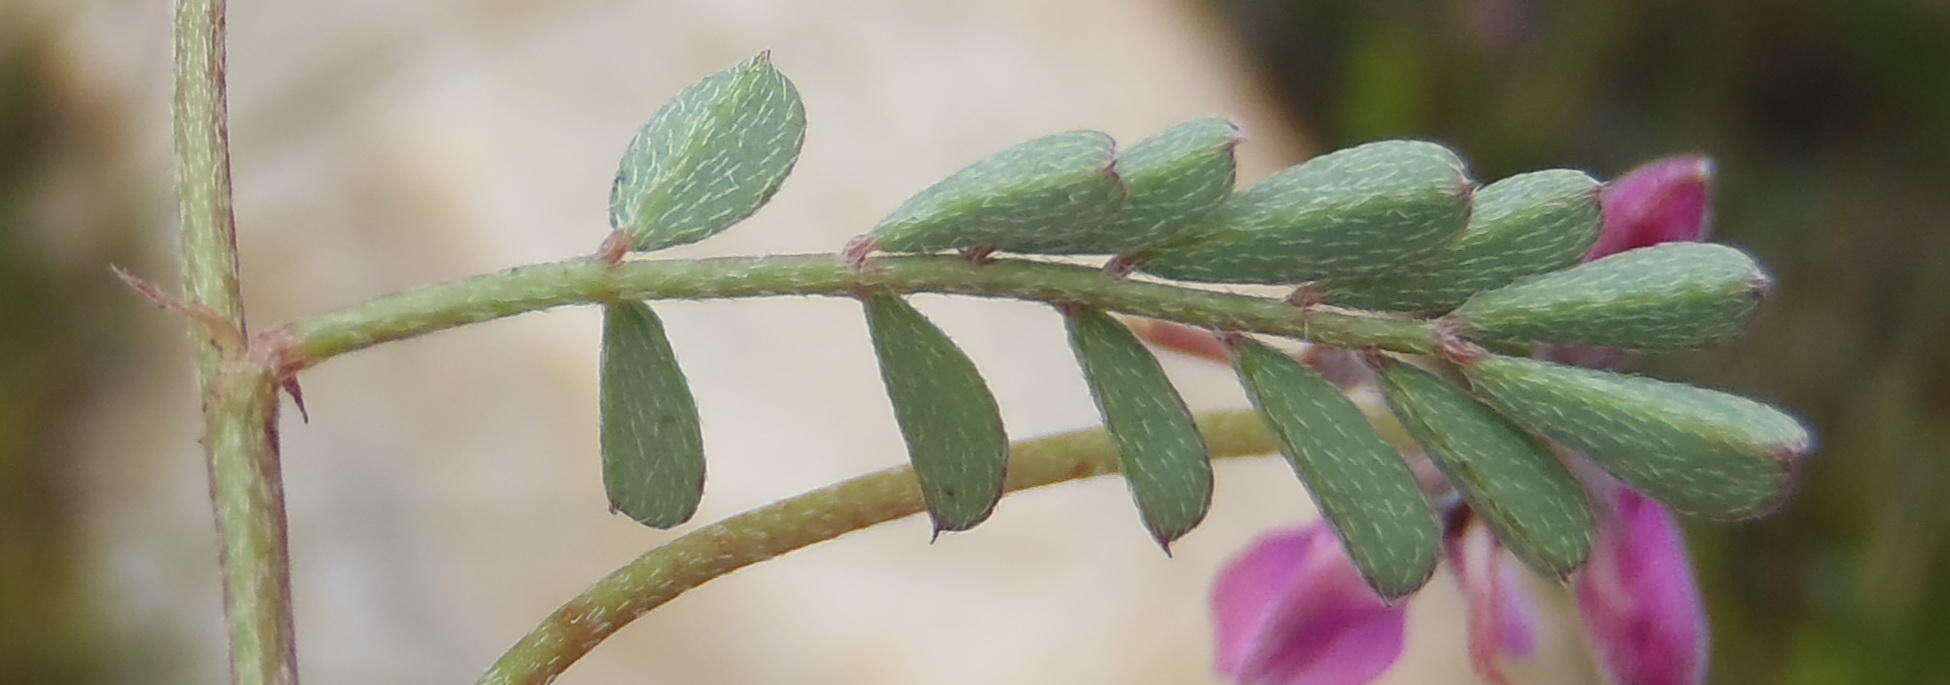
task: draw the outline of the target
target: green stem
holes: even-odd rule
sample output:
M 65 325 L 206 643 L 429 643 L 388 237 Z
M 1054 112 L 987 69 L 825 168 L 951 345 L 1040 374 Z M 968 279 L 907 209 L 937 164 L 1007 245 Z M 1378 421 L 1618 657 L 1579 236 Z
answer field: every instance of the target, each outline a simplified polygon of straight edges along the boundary
M 223 541 L 219 557 L 223 571 L 225 610 L 229 632 L 232 680 L 237 683 L 297 683 L 295 637 L 292 622 L 288 553 L 279 452 L 274 429 L 278 408 L 274 375 L 262 365 L 248 362 L 227 362 L 206 397 L 206 445 L 215 519 Z
M 1216 329 L 1258 332 L 1306 339 L 1346 348 L 1378 347 L 1404 353 L 1427 353 L 1433 351 L 1435 334 L 1427 322 L 1318 308 L 1303 310 L 1281 300 L 1106 276 L 1101 270 L 1073 265 L 1009 259 L 980 266 L 953 256 L 891 256 L 876 258 L 858 270 L 831 254 L 632 261 L 616 267 L 588 258 L 528 266 L 390 295 L 291 324 L 282 331 L 288 368 L 304 368 L 334 356 L 388 341 L 561 305 L 597 302 L 614 297 L 645 299 L 707 299 L 799 295 L 853 296 L 863 291 L 935 292 L 1050 302 L 1076 302 L 1125 313 Z
M 231 190 L 225 87 L 225 3 L 221 0 L 180 0 L 176 6 L 173 47 L 175 70 L 173 101 L 175 172 L 179 192 L 180 252 L 198 383 L 205 414 L 205 450 L 215 522 L 221 538 L 220 556 L 233 683 L 296 683 L 297 677 L 288 574 L 288 549 L 275 429 L 277 411 L 276 380 L 267 363 L 256 359 L 242 343 L 246 329 L 239 284 Z
M 512 647 L 481 677 L 479 683 L 501 685 L 549 683 L 604 639 L 639 616 L 697 586 L 738 569 L 842 534 L 917 513 L 924 507 L 911 467 L 897 467 L 861 476 L 758 508 L 698 529 L 646 553 L 603 578 L 558 609 Z M 1012 449 L 1006 489 L 1012 491 L 1117 472 L 1117 453 L 1107 434 L 1100 428 L 1017 442 Z M 1276 450 L 1276 443 L 1255 414 L 1247 410 L 1200 414 L 1198 424 L 1215 458 L 1261 455 Z
M 173 36 L 175 76 L 172 110 L 174 125 L 174 170 L 179 195 L 180 253 L 188 302 L 208 309 L 241 331 L 244 315 L 239 286 L 227 130 L 224 0 L 181 0 L 177 3 Z M 200 337 L 196 341 L 199 367 L 213 367 L 220 352 L 214 341 Z

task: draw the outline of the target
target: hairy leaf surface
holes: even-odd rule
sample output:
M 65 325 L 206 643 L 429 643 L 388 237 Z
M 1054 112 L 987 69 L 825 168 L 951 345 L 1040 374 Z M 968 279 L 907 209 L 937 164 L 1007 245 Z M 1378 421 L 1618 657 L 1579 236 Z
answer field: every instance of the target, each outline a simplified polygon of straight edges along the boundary
M 600 369 L 600 441 L 605 489 L 612 508 L 645 525 L 664 529 L 687 521 L 697 510 L 706 474 L 699 417 L 695 402 L 658 317 L 643 302 L 629 301 L 606 306 Z
M 1542 444 L 1463 389 L 1410 364 L 1377 356 L 1375 365 L 1391 409 L 1477 513 L 1518 557 L 1542 575 L 1562 580 L 1585 561 L 1595 534 L 1595 525 L 1585 493 L 1562 463 Z
M 1381 311 L 1428 312 L 1449 310 L 1480 291 L 1503 286 L 1521 277 L 1561 269 L 1577 263 L 1595 241 L 1602 223 L 1598 183 L 1582 172 L 1558 169 L 1519 174 L 1485 186 L 1475 193 L 1473 209 L 1465 232 L 1437 259 L 1399 272 L 1363 278 L 1338 279 L 1314 284 L 1325 303 Z
M 1811 445 L 1809 433 L 1796 419 L 1762 403 L 1721 392 L 1647 378 L 1555 364 L 1526 358 L 1486 355 L 1460 364 L 1475 389 L 1515 421 L 1582 453 L 1638 491 L 1667 503 L 1679 512 L 1720 519 L 1745 519 L 1772 511 L 1787 494 L 1795 466 Z
M 1118 449 L 1120 468 L 1139 508 L 1143 520 L 1154 539 L 1164 547 L 1196 526 L 1207 512 L 1213 489 L 1213 477 L 1206 443 L 1194 424 L 1191 412 L 1171 384 L 1158 362 L 1137 337 L 1112 317 L 1098 309 L 1074 305 L 1064 312 L 1072 345 L 1099 410 Z
M 1461 160 L 1444 147 L 1427 142 L 1394 140 L 1370 143 L 1323 155 L 1278 173 L 1238 193 L 1181 238 L 1145 252 L 1137 269 L 1162 277 L 1203 282 L 1291 284 L 1330 278 L 1380 274 L 1438 257 L 1467 224 L 1472 187 Z
M 970 359 L 944 333 L 898 296 L 884 293 L 865 297 L 864 303 L 873 345 L 880 364 L 881 374 L 937 533 L 969 529 L 987 518 L 1002 494 L 1008 457 L 1008 443 L 995 399 Z
M 1163 242 L 1191 228 L 1195 222 L 1216 209 L 1231 194 L 1235 176 L 1234 149 L 1241 139 L 1236 126 L 1224 118 L 1209 117 L 1178 124 L 1117 154 L 1114 167 L 1128 187 L 1128 200 L 1108 221 L 1094 225 L 1080 225 L 1049 232 L 1049 237 L 1013 245 L 1013 251 L 1050 254 L 1082 254 L 1118 252 Z
M 912 197 L 876 226 L 872 233 L 877 248 L 895 252 L 919 252 L 982 246 L 1017 252 L 1037 252 L 1041 246 L 1066 244 L 1086 235 L 1109 219 L 1124 204 L 1128 190 L 1114 168 L 1115 142 L 1102 132 L 1079 130 L 1044 136 L 1004 150 L 963 169 Z
M 699 241 L 722 231 L 754 213 L 773 196 L 791 170 L 802 148 L 806 121 L 803 106 L 794 85 L 773 66 L 765 53 L 696 82 L 662 106 L 630 143 L 622 159 L 611 193 L 610 224 L 630 235 L 636 250 L 653 250 Z
M 1686 349 L 1732 340 L 1744 330 L 1771 281 L 1750 256 L 1732 247 L 1705 243 L 1666 243 L 1619 253 L 1566 270 L 1531 277 L 1474 296 L 1450 315 L 1468 336 L 1487 340 L 1586 344 L 1646 350 Z
M 1335 386 L 1283 352 L 1243 337 L 1234 350 L 1234 366 L 1255 407 L 1280 441 L 1282 450 L 1370 586 L 1387 601 L 1405 596 L 1424 584 L 1434 569 L 1438 557 L 1440 530 L 1436 516 L 1400 454 L 1375 432 L 1360 410 Z

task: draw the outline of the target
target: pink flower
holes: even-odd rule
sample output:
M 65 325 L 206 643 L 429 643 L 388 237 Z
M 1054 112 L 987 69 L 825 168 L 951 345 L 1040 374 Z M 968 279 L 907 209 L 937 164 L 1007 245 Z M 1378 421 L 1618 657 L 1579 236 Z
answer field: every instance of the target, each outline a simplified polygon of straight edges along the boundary
M 1225 565 L 1213 587 L 1211 605 L 1217 640 L 1216 670 L 1240 683 L 1351 685 L 1368 682 L 1382 674 L 1399 658 L 1403 644 L 1403 608 L 1386 606 L 1364 583 L 1331 530 L 1322 523 L 1265 534 Z
M 1367 587 L 1325 522 L 1265 534 L 1224 566 L 1214 584 L 1211 601 L 1216 643 L 1216 671 L 1240 683 L 1296 685 L 1355 685 L 1377 679 L 1399 659 L 1404 643 L 1405 605 L 1387 606 Z M 1612 490 L 1600 510 L 1600 532 L 1589 561 L 1572 581 L 1584 627 L 1610 681 L 1624 685 L 1686 685 L 1704 682 L 1707 625 L 1678 528 L 1666 508 L 1629 490 L 1606 483 Z M 1499 664 L 1505 656 L 1526 660 L 1534 651 L 1536 624 L 1520 565 L 1481 524 L 1458 516 L 1461 521 L 1446 537 L 1447 557 L 1467 602 L 1468 640 L 1472 666 L 1486 682 L 1507 683 Z
M 1668 242 L 1697 241 L 1705 239 L 1710 231 L 1712 208 L 1710 199 L 1713 169 L 1711 159 L 1702 156 L 1691 155 L 1664 158 L 1642 165 L 1607 184 L 1601 196 L 1603 225 L 1600 236 L 1585 257 L 1587 261 L 1627 250 Z
M 1213 589 L 1212 607 L 1217 643 L 1216 670 L 1240 683 L 1295 685 L 1359 685 L 1381 676 L 1401 656 L 1406 608 L 1386 605 L 1362 580 L 1333 533 L 1323 521 L 1263 535 L 1222 569 Z M 1534 621 L 1513 562 L 1481 525 L 1467 524 L 1449 536 L 1449 556 L 1469 603 L 1471 656 L 1480 673 L 1497 682 L 1503 682 L 1495 661 L 1504 653 L 1527 659 L 1534 646 Z
M 1611 493 L 1611 506 L 1601 510 L 1599 535 L 1590 559 L 1574 581 L 1577 603 L 1586 629 L 1603 665 L 1615 683 L 1635 685 L 1660 685 L 1704 682 L 1707 653 L 1707 628 L 1700 599 L 1676 520 L 1663 505 L 1620 486 Z

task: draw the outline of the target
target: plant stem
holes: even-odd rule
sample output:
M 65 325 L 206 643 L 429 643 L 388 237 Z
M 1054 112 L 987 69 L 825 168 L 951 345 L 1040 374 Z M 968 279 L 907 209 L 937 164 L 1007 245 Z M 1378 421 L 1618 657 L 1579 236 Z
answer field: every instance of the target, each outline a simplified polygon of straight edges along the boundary
M 1280 299 L 1247 296 L 1151 282 L 1112 278 L 1098 269 L 1074 265 L 1009 259 L 980 266 L 954 256 L 887 256 L 871 260 L 859 270 L 831 254 L 810 255 L 633 261 L 615 267 L 587 258 L 527 266 L 390 295 L 291 324 L 282 331 L 286 368 L 302 368 L 353 350 L 449 328 L 562 305 L 597 302 L 616 297 L 640 299 L 708 299 L 798 295 L 854 296 L 863 291 L 933 292 L 1051 302 L 1075 302 L 1119 312 L 1215 329 L 1259 332 L 1306 339 L 1346 348 L 1377 347 L 1410 354 L 1432 352 L 1436 334 L 1426 322 L 1328 309 L 1302 310 Z
M 220 373 L 206 397 L 206 445 L 215 518 L 222 539 L 221 560 L 233 683 L 297 683 L 294 634 L 292 623 L 288 554 L 279 453 L 274 428 L 278 407 L 273 374 L 260 364 L 230 361 Z
M 228 146 L 225 86 L 224 0 L 179 0 L 176 6 L 173 47 L 175 70 L 173 101 L 175 172 L 179 195 L 180 259 L 184 275 L 186 307 L 200 315 L 190 317 L 197 379 L 205 416 L 205 449 L 215 521 L 221 540 L 220 558 L 233 683 L 296 683 L 297 677 L 288 574 L 288 549 L 275 429 L 278 408 L 274 373 L 244 346 L 246 328 L 239 287 Z
M 208 309 L 241 331 L 244 319 L 238 276 L 227 132 L 224 0 L 179 0 L 176 7 L 173 41 L 175 76 L 172 110 L 174 125 L 174 171 L 179 195 L 180 257 L 188 302 Z M 195 337 L 198 368 L 213 368 L 221 351 L 213 339 Z
M 755 509 L 698 529 L 650 551 L 614 571 L 556 610 L 510 649 L 479 679 L 482 684 L 505 685 L 549 683 L 609 635 L 648 611 L 699 585 L 737 569 L 853 531 L 917 513 L 924 507 L 912 468 L 898 467 L 864 475 Z M 1117 472 L 1117 453 L 1107 434 L 1100 428 L 1017 442 L 1012 448 L 1006 490 L 1012 491 Z M 1252 411 L 1223 411 L 1199 415 L 1198 424 L 1215 458 L 1261 455 L 1275 451 L 1276 443 Z

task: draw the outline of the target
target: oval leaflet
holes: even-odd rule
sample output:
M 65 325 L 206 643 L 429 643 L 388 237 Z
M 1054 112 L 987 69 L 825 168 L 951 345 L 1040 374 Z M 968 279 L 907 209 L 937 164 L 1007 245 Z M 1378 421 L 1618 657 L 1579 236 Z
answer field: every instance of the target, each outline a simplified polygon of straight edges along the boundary
M 1234 149 L 1241 139 L 1236 126 L 1224 118 L 1207 117 L 1175 125 L 1118 153 L 1114 166 L 1128 188 L 1128 198 L 1116 213 L 1100 224 L 1068 226 L 1049 232 L 1049 238 L 1014 244 L 1012 251 L 1048 254 L 1107 254 L 1158 244 L 1184 232 L 1226 200 L 1232 190 L 1235 176 Z
M 1439 553 L 1440 526 L 1434 513 L 1400 454 L 1379 436 L 1360 411 L 1335 386 L 1284 353 L 1242 336 L 1228 337 L 1238 375 L 1259 414 L 1279 439 L 1282 451 L 1341 540 L 1367 583 L 1386 600 L 1393 601 L 1421 587 L 1433 572 Z
M 1486 340 L 1585 344 L 1647 350 L 1687 349 L 1731 340 L 1742 332 L 1771 284 L 1768 276 L 1746 253 L 1728 246 L 1704 243 L 1666 243 L 1626 251 L 1561 271 L 1529 277 L 1473 297 L 1449 315 L 1465 335 Z
M 1391 409 L 1468 502 L 1472 510 L 1490 526 L 1502 543 L 1533 569 L 1547 577 L 1564 579 L 1586 559 L 1595 535 L 1595 524 L 1585 493 L 1564 465 L 1544 446 L 1463 389 L 1413 365 L 1376 354 L 1370 356 Z
M 1213 477 L 1206 443 L 1194 424 L 1192 413 L 1173 387 L 1156 359 L 1126 327 L 1101 310 L 1072 304 L 1063 308 L 1071 344 L 1106 426 L 1118 450 L 1120 466 L 1148 531 L 1163 548 L 1195 527 L 1207 513 L 1213 490 Z
M 804 139 L 805 113 L 795 86 L 773 66 L 767 53 L 762 54 L 698 81 L 665 103 L 634 137 L 623 156 L 611 190 L 610 220 L 613 227 L 630 235 L 635 250 L 654 250 L 698 241 L 718 233 L 753 214 L 775 194 L 797 160 Z
M 699 505 L 705 478 L 705 466 L 699 417 L 695 402 L 658 317 L 641 301 L 626 301 L 605 306 L 599 382 L 600 446 L 604 484 L 612 509 L 653 528 L 669 528 L 690 519 Z
M 1142 252 L 1136 269 L 1165 278 L 1205 282 L 1291 284 L 1323 279 L 1384 273 L 1439 256 L 1466 224 L 1473 187 L 1459 158 L 1442 146 L 1420 141 L 1393 140 L 1370 143 L 1323 155 L 1282 171 L 1240 192 L 1179 239 Z
M 1797 420 L 1765 404 L 1726 393 L 1647 378 L 1560 365 L 1532 359 L 1484 354 L 1457 362 L 1474 387 L 1506 415 L 1529 428 L 1578 451 L 1638 491 L 1665 502 L 1679 512 L 1719 519 L 1747 519 L 1772 511 L 1787 494 L 1795 464 L 1811 445 L 1808 432 Z
M 1429 262 L 1395 273 L 1363 278 L 1336 279 L 1313 284 L 1325 303 L 1381 311 L 1424 312 L 1444 311 L 1460 304 L 1476 292 L 1505 285 L 1521 277 L 1556 270 L 1575 264 L 1597 238 L 1602 222 L 1598 183 L 1581 172 L 1558 169 L 1519 174 L 1478 189 L 1466 230 L 1444 253 Z
M 994 398 L 970 359 L 938 328 L 898 296 L 881 292 L 863 298 L 873 346 L 880 364 L 881 375 L 936 531 L 966 531 L 987 518 L 1002 494 L 1008 457 L 1008 442 Z
M 920 252 L 977 247 L 1019 252 L 1037 252 L 1042 245 L 1059 245 L 1107 221 L 1124 203 L 1128 190 L 1114 168 L 1114 142 L 1102 132 L 1080 130 L 1049 135 L 1014 146 L 968 166 L 911 197 L 871 231 L 873 247 L 894 252 Z

